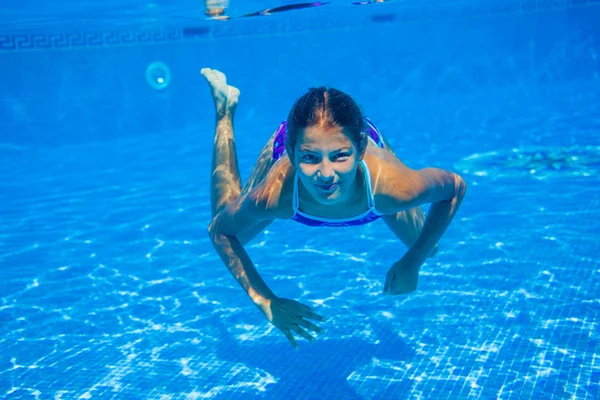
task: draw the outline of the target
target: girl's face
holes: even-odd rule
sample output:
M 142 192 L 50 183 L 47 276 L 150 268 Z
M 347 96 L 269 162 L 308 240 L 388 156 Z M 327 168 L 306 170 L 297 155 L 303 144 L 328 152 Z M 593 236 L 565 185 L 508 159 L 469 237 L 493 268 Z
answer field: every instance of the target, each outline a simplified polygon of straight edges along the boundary
M 298 134 L 296 146 L 294 152 L 294 164 L 298 171 L 299 178 L 303 185 L 318 202 L 325 205 L 334 204 L 349 198 L 354 190 L 354 185 L 358 163 L 363 158 L 357 147 L 341 127 L 323 128 L 316 126 L 306 128 L 303 132 Z

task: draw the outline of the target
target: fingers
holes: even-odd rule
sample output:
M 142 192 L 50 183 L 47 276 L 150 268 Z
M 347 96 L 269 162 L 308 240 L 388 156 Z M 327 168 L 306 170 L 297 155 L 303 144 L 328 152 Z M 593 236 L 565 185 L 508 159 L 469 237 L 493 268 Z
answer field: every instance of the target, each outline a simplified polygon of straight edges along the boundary
M 293 330 L 301 336 L 308 340 L 312 342 L 316 340 L 316 338 L 311 335 L 297 325 L 292 325 L 291 328 Z
M 300 319 L 299 323 L 297 323 L 297 325 L 302 326 L 307 329 L 309 329 L 317 333 L 321 333 L 322 331 L 322 329 L 309 321 Z
M 314 312 L 312 308 L 306 305 L 299 302 L 295 303 L 300 306 L 301 310 L 302 310 L 300 314 L 302 317 L 320 321 L 324 321 L 325 319 L 324 317 Z
M 299 302 L 294 302 L 303 308 L 308 311 L 311 311 L 312 313 L 313 309 L 312 308 L 306 305 Z
M 310 307 L 298 303 L 302 305 L 303 310 L 299 314 L 299 318 L 294 322 L 298 325 L 319 333 L 323 330 L 316 325 L 305 319 L 311 319 L 323 322 L 325 319 L 324 317 L 312 311 Z
M 285 334 L 287 330 L 288 334 L 290 329 L 307 340 L 313 342 L 317 339 L 305 330 L 311 330 L 317 333 L 321 333 L 322 329 L 310 322 L 301 318 L 297 318 L 296 322 L 289 323 L 289 329 L 283 330 Z M 288 336 L 288 341 L 290 338 Z
M 282 310 L 287 314 L 295 314 L 301 317 L 320 321 L 324 321 L 326 319 L 324 317 L 314 312 L 312 308 L 299 302 L 291 300 L 286 299 L 279 304 L 273 305 Z
M 286 328 L 282 329 L 281 330 L 290 342 L 294 348 L 296 348 L 298 347 L 297 343 L 295 339 L 291 333 L 289 329 L 284 329 Z
M 304 311 L 300 314 L 303 318 L 307 318 L 320 321 L 324 321 L 325 318 L 309 309 L 310 310 Z
M 305 330 L 311 330 L 317 333 L 321 333 L 322 329 L 310 322 L 301 318 L 297 318 L 295 322 L 288 322 L 284 327 L 280 327 L 280 329 L 284 334 L 290 343 L 296 348 L 298 345 L 296 341 L 291 332 L 293 331 L 310 342 L 313 342 L 317 339 Z
M 307 331 L 312 331 L 317 333 L 321 333 L 322 329 L 312 322 L 308 321 L 308 319 L 319 321 L 325 321 L 324 317 L 316 313 L 308 306 L 294 300 L 286 299 L 278 299 L 280 300 L 271 304 L 274 317 L 272 322 L 286 337 L 291 344 L 297 349 L 298 345 L 293 335 L 294 332 L 305 339 L 312 342 L 317 338 L 313 336 Z

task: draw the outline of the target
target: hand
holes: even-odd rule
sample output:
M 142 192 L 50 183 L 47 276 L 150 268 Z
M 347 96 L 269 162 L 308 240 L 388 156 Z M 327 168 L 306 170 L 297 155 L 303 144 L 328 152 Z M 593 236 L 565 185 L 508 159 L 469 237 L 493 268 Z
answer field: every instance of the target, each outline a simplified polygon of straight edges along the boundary
M 402 259 L 393 265 L 390 269 L 387 274 L 383 292 L 390 295 L 407 294 L 415 291 L 418 283 L 418 275 L 420 267 L 423 261 L 419 259 L 412 258 L 405 255 Z
M 298 347 L 292 331 L 312 342 L 316 339 L 306 331 L 308 330 L 319 333 L 323 330 L 308 320 L 309 319 L 323 321 L 323 317 L 313 312 L 311 308 L 294 300 L 283 298 L 275 297 L 263 303 L 260 307 L 267 317 L 269 321 L 283 333 L 294 347 Z

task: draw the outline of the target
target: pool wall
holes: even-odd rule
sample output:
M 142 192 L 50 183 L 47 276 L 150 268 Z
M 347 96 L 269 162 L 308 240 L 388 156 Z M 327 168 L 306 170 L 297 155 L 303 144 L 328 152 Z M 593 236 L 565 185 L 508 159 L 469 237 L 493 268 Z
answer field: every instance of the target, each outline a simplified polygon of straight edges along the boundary
M 540 1 L 499 5 L 444 6 L 412 8 L 392 3 L 372 6 L 323 8 L 264 17 L 227 21 L 201 21 L 197 23 L 110 27 L 95 24 L 86 27 L 34 27 L 12 32 L 0 30 L 0 143 L 8 146 L 40 147 L 99 141 L 137 135 L 173 132 L 201 133 L 212 129 L 213 108 L 207 89 L 198 71 L 205 66 L 221 69 L 243 91 L 236 121 L 236 129 L 257 134 L 256 151 L 287 113 L 294 100 L 309 87 L 319 85 L 333 86 L 353 94 L 369 116 L 378 121 L 381 129 L 416 132 L 429 139 L 443 135 L 444 140 L 459 140 L 462 135 L 494 135 L 494 126 L 502 126 L 504 133 L 508 120 L 533 115 L 529 105 L 568 100 L 552 98 L 552 89 L 561 85 L 586 88 L 600 83 L 600 3 L 596 1 Z M 165 89 L 154 89 L 146 80 L 146 70 L 152 62 L 163 62 L 172 74 Z M 502 142 L 514 146 L 537 137 L 503 136 Z M 575 139 L 566 134 L 565 143 Z M 490 140 L 490 148 L 499 142 Z M 586 130 L 576 129 L 575 136 Z

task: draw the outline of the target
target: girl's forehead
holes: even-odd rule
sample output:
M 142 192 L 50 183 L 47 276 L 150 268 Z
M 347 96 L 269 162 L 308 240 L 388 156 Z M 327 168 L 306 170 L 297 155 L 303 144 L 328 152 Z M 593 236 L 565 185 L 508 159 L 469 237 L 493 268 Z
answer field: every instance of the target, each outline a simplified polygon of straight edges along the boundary
M 311 126 L 306 128 L 298 137 L 297 145 L 317 145 L 321 146 L 328 145 L 333 145 L 333 144 L 345 146 L 352 143 L 344 129 L 338 126 L 328 127 Z

